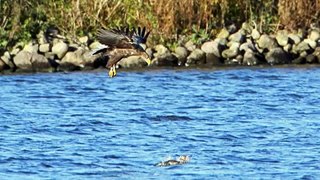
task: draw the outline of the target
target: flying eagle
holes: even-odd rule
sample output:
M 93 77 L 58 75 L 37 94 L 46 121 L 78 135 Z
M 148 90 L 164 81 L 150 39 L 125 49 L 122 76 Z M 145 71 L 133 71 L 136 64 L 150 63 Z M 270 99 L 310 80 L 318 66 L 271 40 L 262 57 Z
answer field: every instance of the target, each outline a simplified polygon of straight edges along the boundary
M 149 66 L 151 61 L 148 55 L 142 45 L 145 44 L 150 33 L 150 31 L 147 32 L 145 27 L 143 28 L 138 27 L 137 31 L 134 27 L 131 31 L 128 27 L 126 28 L 119 28 L 108 30 L 100 29 L 97 34 L 97 39 L 102 45 L 92 52 L 93 55 L 104 51 L 104 56 L 109 57 L 106 67 L 110 69 L 109 74 L 110 78 L 116 76 L 116 64 L 124 58 L 131 56 L 140 56 L 146 61 Z

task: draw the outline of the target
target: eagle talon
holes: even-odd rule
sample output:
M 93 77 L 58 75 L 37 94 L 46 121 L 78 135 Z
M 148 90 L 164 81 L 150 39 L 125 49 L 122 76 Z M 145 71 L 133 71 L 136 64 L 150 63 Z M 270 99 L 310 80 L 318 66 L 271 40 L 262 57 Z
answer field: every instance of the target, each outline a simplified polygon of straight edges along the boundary
M 117 72 L 116 74 L 116 70 L 115 66 L 112 66 L 109 71 L 109 77 L 111 77 L 111 78 L 116 76 Z
M 113 78 L 115 75 L 115 73 L 112 67 L 109 72 L 109 77 Z

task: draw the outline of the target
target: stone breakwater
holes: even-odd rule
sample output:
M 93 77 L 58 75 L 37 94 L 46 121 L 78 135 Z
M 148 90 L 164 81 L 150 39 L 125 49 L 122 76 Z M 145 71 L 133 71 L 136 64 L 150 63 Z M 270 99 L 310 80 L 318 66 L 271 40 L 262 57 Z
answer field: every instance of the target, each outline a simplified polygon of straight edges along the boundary
M 273 34 L 262 33 L 256 28 L 244 23 L 241 28 L 225 28 L 220 31 L 215 38 L 207 41 L 200 45 L 196 45 L 191 41 L 181 43 L 173 51 L 163 45 L 157 45 L 146 49 L 152 60 L 152 65 L 157 67 L 174 66 L 209 67 L 223 65 L 240 65 L 244 66 L 294 64 L 320 64 L 320 28 L 313 28 L 303 31 L 289 32 L 285 30 L 280 30 Z M 44 72 L 69 71 L 87 69 L 95 69 L 101 67 L 105 67 L 107 60 L 99 55 L 91 55 L 91 50 L 96 48 L 100 44 L 86 36 L 69 40 L 58 34 L 51 36 L 41 32 L 36 39 L 26 44 L 19 43 L 14 46 L 11 51 L 6 51 L 0 57 L 0 72 L 4 72 L 8 71 L 15 72 Z M 132 56 L 124 59 L 117 65 L 121 68 L 137 68 L 146 66 L 146 62 L 139 57 Z

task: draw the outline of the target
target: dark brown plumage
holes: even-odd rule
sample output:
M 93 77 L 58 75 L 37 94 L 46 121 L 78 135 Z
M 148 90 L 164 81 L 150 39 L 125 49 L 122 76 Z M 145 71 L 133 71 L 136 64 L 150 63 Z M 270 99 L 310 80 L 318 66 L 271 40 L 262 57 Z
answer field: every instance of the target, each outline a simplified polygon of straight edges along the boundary
M 103 51 L 104 55 L 109 57 L 107 64 L 107 68 L 110 68 L 109 75 L 110 77 L 114 77 L 116 74 L 115 65 L 122 59 L 131 56 L 141 56 L 149 65 L 150 61 L 149 57 L 145 50 L 142 46 L 142 44 L 145 44 L 150 33 L 150 31 L 146 32 L 146 28 L 142 28 L 138 27 L 138 30 L 134 29 L 130 30 L 129 28 L 118 28 L 109 30 L 101 29 L 98 31 L 97 36 L 98 41 L 103 45 L 93 52 L 94 55 Z

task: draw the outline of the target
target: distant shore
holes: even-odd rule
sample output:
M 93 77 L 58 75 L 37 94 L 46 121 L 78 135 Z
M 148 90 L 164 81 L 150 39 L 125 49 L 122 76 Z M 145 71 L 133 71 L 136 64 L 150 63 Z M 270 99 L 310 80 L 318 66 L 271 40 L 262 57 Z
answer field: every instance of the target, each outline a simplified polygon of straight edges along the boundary
M 320 32 L 319 28 L 312 28 L 305 30 L 298 30 L 294 32 L 289 32 L 281 29 L 274 34 L 266 34 L 244 22 L 240 28 L 224 28 L 215 37 L 200 44 L 196 44 L 192 40 L 182 41 L 173 48 L 169 48 L 161 44 L 156 45 L 152 47 L 148 47 L 146 51 L 152 59 L 151 67 L 195 67 L 206 68 L 236 66 L 261 66 L 313 64 L 320 64 Z M 74 71 L 103 69 L 108 61 L 100 55 L 91 55 L 91 51 L 100 44 L 87 36 L 79 37 L 75 40 L 70 41 L 53 30 L 50 36 L 43 31 L 38 34 L 37 38 L 26 44 L 18 43 L 9 51 L 7 51 L 0 55 L 0 72 L 3 74 L 25 72 L 47 72 Z M 118 63 L 118 68 L 130 69 L 143 68 L 147 65 L 140 57 L 133 56 L 124 59 Z

